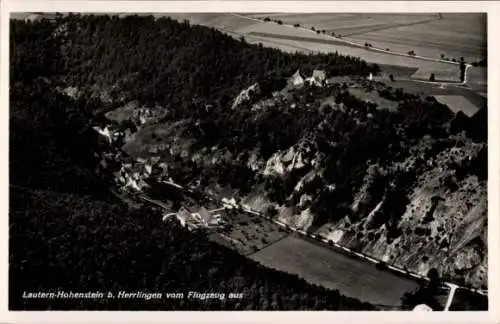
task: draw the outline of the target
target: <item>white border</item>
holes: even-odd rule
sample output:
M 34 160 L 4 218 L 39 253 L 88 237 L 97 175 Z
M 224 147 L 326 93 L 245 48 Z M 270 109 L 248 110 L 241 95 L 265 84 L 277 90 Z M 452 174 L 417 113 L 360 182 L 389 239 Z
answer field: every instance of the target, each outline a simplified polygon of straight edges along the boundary
M 498 112 L 499 104 L 498 91 L 500 87 L 498 74 L 500 66 L 499 61 L 500 46 L 494 31 L 500 30 L 500 2 L 444 1 L 414 1 L 410 2 L 356 1 L 329 2 L 325 1 L 271 1 L 267 2 L 247 1 L 139 1 L 135 2 L 129 1 L 36 1 L 24 2 L 11 0 L 2 2 L 1 31 L 1 66 L 0 93 L 2 102 L 0 135 L 2 140 L 0 146 L 4 161 L 4 171 L 0 176 L 4 184 L 1 188 L 0 200 L 5 216 L 1 220 L 1 232 L 0 258 L 3 262 L 0 268 L 0 287 L 5 287 L 0 294 L 1 305 L 0 322 L 45 322 L 49 323 L 90 322 L 163 322 L 167 321 L 177 323 L 270 323 L 278 321 L 291 321 L 302 323 L 307 321 L 335 323 L 343 322 L 424 323 L 500 323 L 499 311 L 493 305 L 500 305 L 498 290 L 500 286 L 499 275 L 499 207 L 499 160 L 498 126 L 500 121 Z M 8 271 L 8 86 L 9 63 L 8 58 L 8 39 L 9 15 L 10 11 L 45 12 L 53 11 L 66 12 L 221 12 L 229 11 L 234 12 L 488 12 L 488 78 L 489 122 L 489 181 L 488 185 L 489 217 L 488 221 L 489 267 L 489 286 L 490 310 L 486 312 L 440 312 L 424 313 L 402 312 L 155 312 L 9 312 L 7 303 Z

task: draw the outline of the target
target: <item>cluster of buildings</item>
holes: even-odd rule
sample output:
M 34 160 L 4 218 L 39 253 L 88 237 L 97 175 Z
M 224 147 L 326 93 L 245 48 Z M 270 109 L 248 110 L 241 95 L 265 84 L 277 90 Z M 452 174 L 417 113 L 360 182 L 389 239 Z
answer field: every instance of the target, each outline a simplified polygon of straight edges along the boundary
M 299 88 L 305 85 L 313 85 L 318 87 L 322 87 L 333 84 L 338 83 L 352 83 L 351 77 L 347 76 L 340 76 L 327 78 L 326 72 L 322 70 L 313 70 L 311 77 L 304 77 L 299 68 L 287 81 L 288 87 L 292 87 Z M 372 72 L 365 78 L 370 81 L 373 81 L 374 77 Z
M 185 227 L 191 230 L 202 228 L 209 229 L 214 229 L 219 228 L 227 224 L 224 221 L 220 212 L 224 210 L 225 208 L 214 209 L 209 211 L 203 206 L 198 209 L 185 207 L 183 206 L 175 213 L 171 213 L 163 215 L 163 221 L 171 217 L 175 217 L 183 227 Z
M 167 177 L 169 169 L 168 164 L 164 162 L 160 162 L 160 157 L 154 156 L 146 159 L 142 158 L 134 159 L 124 155 L 121 151 L 115 152 L 107 152 L 103 150 L 100 155 L 101 159 L 100 167 L 106 171 L 110 171 L 110 164 L 116 165 L 120 168 L 113 173 L 116 185 L 123 189 L 135 191 L 141 191 L 145 188 L 149 187 L 146 180 L 153 178 L 157 181 L 167 181 L 172 180 Z M 115 130 L 108 125 L 104 128 L 94 127 L 94 130 L 98 132 L 105 141 L 108 146 L 114 144 L 121 145 L 120 138 L 128 134 Z
M 103 168 L 109 167 L 107 160 L 118 163 L 120 169 L 113 173 L 116 185 L 122 190 L 137 192 L 142 192 L 144 189 L 152 187 L 147 183 L 149 179 L 179 187 L 168 176 L 169 172 L 169 165 L 165 162 L 160 162 L 160 157 L 156 156 L 145 158 L 132 159 L 131 157 L 125 157 L 120 152 L 116 153 L 107 153 L 103 152 L 101 155 L 101 164 Z M 219 228 L 227 223 L 222 219 L 221 211 L 226 209 L 225 207 L 208 211 L 205 207 L 196 208 L 196 207 L 191 208 L 182 206 L 176 213 L 165 214 L 163 218 L 175 217 L 182 226 L 191 230 L 203 228 L 208 229 Z M 105 140 L 107 145 L 115 144 L 120 145 L 120 138 L 126 135 L 123 131 L 119 131 L 111 126 L 107 126 L 103 128 L 94 127 L 94 130 Z M 235 202 L 233 202 L 227 206 L 232 207 Z
M 152 111 L 147 108 L 139 107 L 136 102 L 132 102 L 122 107 L 107 113 L 106 118 L 110 123 L 103 127 L 96 126 L 92 128 L 99 134 L 100 145 L 102 145 L 101 152 L 101 168 L 106 169 L 109 173 L 111 164 L 116 165 L 118 169 L 113 173 L 115 182 L 120 188 L 135 191 L 141 191 L 148 186 L 146 180 L 153 177 L 157 180 L 168 180 L 166 177 L 168 169 L 167 163 L 159 163 L 160 157 L 151 157 L 147 159 L 143 159 L 139 158 L 135 159 L 124 155 L 120 149 L 116 150 L 129 141 L 138 128 L 148 122 L 158 117 L 159 111 Z
M 169 168 L 167 163 L 161 162 L 159 157 L 150 157 L 152 158 L 144 159 L 138 158 L 136 161 L 122 164 L 120 170 L 114 173 L 116 184 L 123 189 L 130 189 L 134 191 L 141 191 L 150 186 L 146 183 L 148 179 L 153 179 L 157 182 L 173 182 L 168 176 L 169 172 Z
M 137 127 L 139 127 L 149 122 L 157 120 L 166 115 L 166 110 L 160 107 L 155 107 L 153 108 L 140 106 L 140 104 L 136 101 L 132 101 L 121 107 L 111 111 L 107 112 L 105 115 L 108 120 L 113 121 L 120 123 L 127 121 L 133 122 Z
M 326 72 L 322 70 L 313 70 L 312 76 L 305 78 L 302 75 L 299 68 L 290 78 L 289 77 L 288 82 L 287 82 L 289 86 L 298 87 L 302 86 L 306 84 L 313 85 L 320 87 L 325 86 L 327 81 L 327 79 Z
M 295 88 L 301 88 L 306 85 L 320 87 L 324 87 L 329 85 L 338 83 L 345 84 L 352 84 L 351 78 L 347 76 L 343 76 L 327 78 L 326 71 L 317 69 L 313 70 L 312 75 L 308 77 L 304 77 L 299 68 L 287 81 L 287 86 L 280 91 L 275 91 L 273 94 L 273 98 L 264 99 L 259 101 L 253 105 L 252 110 L 259 110 L 263 108 L 270 108 L 275 107 L 280 98 L 287 94 L 288 90 Z M 257 82 L 246 89 L 242 90 L 238 96 L 233 101 L 232 109 L 234 109 L 245 102 L 251 101 L 253 97 L 261 94 L 261 88 Z M 373 75 L 371 72 L 366 79 L 373 82 Z M 295 104 L 292 104 L 292 108 L 294 108 Z

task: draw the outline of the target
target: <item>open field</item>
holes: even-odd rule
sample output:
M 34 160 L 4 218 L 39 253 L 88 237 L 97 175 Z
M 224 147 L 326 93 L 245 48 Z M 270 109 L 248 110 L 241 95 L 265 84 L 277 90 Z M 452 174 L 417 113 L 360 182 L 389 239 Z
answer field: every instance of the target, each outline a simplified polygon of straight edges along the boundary
M 472 90 L 465 87 L 450 85 L 443 85 L 431 83 L 422 82 L 418 82 L 410 80 L 397 80 L 394 82 L 387 82 L 388 85 L 394 88 L 401 88 L 405 92 L 414 94 L 418 95 L 433 96 L 462 96 L 466 98 L 469 102 L 481 109 L 481 108 L 485 106 L 487 102 L 485 98 L 480 95 L 475 91 Z
M 438 73 L 435 72 L 435 68 L 432 66 L 427 66 L 420 68 L 413 74 L 411 76 L 412 79 L 421 80 L 429 80 L 432 74 L 436 75 L 435 76 L 435 81 L 448 82 L 457 82 L 457 80 L 460 80 L 460 69 L 456 66 L 451 65 L 446 67 L 440 68 Z
M 400 298 L 404 293 L 417 287 L 417 282 L 403 278 L 389 272 L 376 269 L 374 265 L 351 258 L 329 249 L 293 236 L 290 236 L 252 255 L 251 258 L 266 266 L 297 275 L 312 283 L 333 289 L 337 289 L 347 295 L 367 302 L 392 306 L 399 306 L 401 302 Z
M 390 65 L 421 69 L 425 72 L 423 78 L 427 78 L 434 72 L 436 79 L 449 80 L 451 75 L 455 75 L 455 69 L 458 73 L 458 65 L 442 62 L 427 61 L 411 57 L 390 54 L 360 47 L 326 35 L 316 33 L 304 28 L 297 28 L 287 25 L 280 25 L 274 22 L 266 22 L 255 20 L 249 17 L 227 13 L 170 13 L 165 15 L 178 20 L 188 20 L 192 23 L 216 28 L 236 38 L 243 37 L 250 43 L 256 44 L 261 43 L 265 46 L 273 47 L 290 52 L 319 53 L 337 52 L 340 54 L 360 57 L 368 62 L 383 65 L 392 64 Z M 316 16 L 323 17 L 319 15 L 307 14 L 309 20 Z M 428 14 L 424 17 L 418 17 L 418 19 L 429 19 Z M 295 18 L 301 15 L 291 15 Z
M 219 233 L 214 233 L 209 236 L 210 239 L 220 244 L 234 249 L 245 256 L 256 252 L 279 240 L 283 239 L 289 235 L 287 232 L 274 223 L 263 218 L 240 211 L 234 210 L 221 211 L 222 217 L 231 225 L 227 228 Z
M 263 19 L 268 17 L 274 20 L 281 20 L 285 23 L 294 24 L 299 24 L 304 27 L 325 30 L 329 33 L 333 32 L 341 35 L 345 37 L 375 30 L 379 30 L 398 27 L 405 25 L 419 24 L 434 20 L 438 18 L 436 14 L 418 14 L 414 15 L 404 14 L 385 14 L 363 13 L 291 13 L 282 13 L 280 14 L 275 14 L 271 16 L 267 14 L 253 14 L 252 17 Z
M 263 18 L 268 16 L 272 19 L 278 19 L 288 24 L 299 24 L 304 27 L 326 30 L 328 34 L 334 33 L 354 42 L 363 43 L 367 42 L 378 48 L 387 49 L 392 51 L 406 53 L 411 50 L 415 51 L 417 55 L 438 58 L 443 54 L 450 59 L 463 57 L 468 61 L 477 61 L 486 55 L 486 15 L 478 13 L 446 13 L 441 15 L 435 14 L 389 14 L 367 13 L 335 13 L 313 14 L 290 14 L 284 13 L 271 16 L 264 14 L 251 15 L 252 17 Z
M 470 87 L 476 91 L 483 92 L 487 92 L 487 68 L 481 67 L 473 67 L 468 71 L 467 78 L 467 83 Z
M 422 24 L 401 27 L 379 31 L 369 32 L 352 36 L 352 40 L 367 41 L 378 47 L 385 48 L 389 48 L 395 51 L 406 52 L 413 49 L 418 55 L 439 58 L 443 53 L 446 57 L 453 58 L 457 58 L 464 57 L 468 62 L 477 61 L 486 56 L 486 16 L 481 14 L 468 14 L 443 14 L 443 18 L 439 20 L 435 20 Z
M 365 90 L 367 89 L 357 88 L 351 88 L 347 91 L 352 95 L 358 98 L 358 99 L 373 103 L 377 105 L 377 109 L 387 109 L 391 111 L 396 111 L 400 103 L 397 101 L 392 101 L 381 97 L 377 90 L 369 91 Z
M 478 107 L 472 104 L 472 103 L 462 96 L 448 95 L 439 95 L 434 97 L 441 103 L 446 105 L 455 113 L 461 111 L 469 117 L 473 116 L 479 109 Z
M 462 311 L 485 310 L 488 309 L 488 297 L 483 295 L 475 294 L 466 290 L 458 288 L 455 292 L 453 300 L 451 304 L 450 308 L 451 312 L 455 310 Z

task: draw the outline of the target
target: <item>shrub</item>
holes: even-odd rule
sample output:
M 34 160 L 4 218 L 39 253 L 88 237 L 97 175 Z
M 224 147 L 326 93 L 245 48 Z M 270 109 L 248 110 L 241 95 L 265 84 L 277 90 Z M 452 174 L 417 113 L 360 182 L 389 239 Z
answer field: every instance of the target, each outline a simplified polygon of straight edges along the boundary
M 269 217 L 275 217 L 278 213 L 278 211 L 274 205 L 272 205 L 268 207 L 266 211 L 266 215 Z

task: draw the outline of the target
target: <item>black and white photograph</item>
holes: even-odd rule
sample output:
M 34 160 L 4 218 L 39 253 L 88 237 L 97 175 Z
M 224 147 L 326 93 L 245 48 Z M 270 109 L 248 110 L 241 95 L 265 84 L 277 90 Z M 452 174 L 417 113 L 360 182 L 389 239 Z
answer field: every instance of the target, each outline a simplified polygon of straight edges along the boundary
M 256 5 L 253 12 L 83 12 L 77 11 L 9 12 L 8 251 L 8 310 L 13 311 L 392 311 L 425 312 L 489 311 L 488 295 L 488 12 L 260 12 Z

